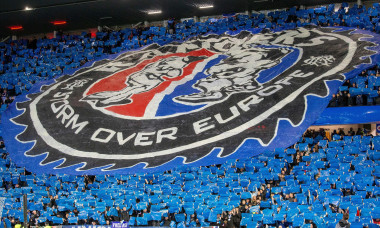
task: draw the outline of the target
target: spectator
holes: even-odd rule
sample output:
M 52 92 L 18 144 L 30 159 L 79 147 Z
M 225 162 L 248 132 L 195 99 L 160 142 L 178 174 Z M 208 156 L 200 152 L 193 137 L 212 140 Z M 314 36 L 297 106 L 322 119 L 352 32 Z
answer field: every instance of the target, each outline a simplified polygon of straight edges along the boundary
M 340 106 L 348 106 L 348 95 L 347 97 L 348 92 L 347 91 L 343 91 L 345 92 L 342 92 L 342 105 Z
M 241 216 L 239 212 L 238 208 L 235 208 L 230 211 L 229 210 L 227 221 L 227 227 L 231 228 L 240 227 L 240 224 Z
M 347 93 L 347 106 L 352 106 L 353 105 L 353 101 L 351 100 L 354 98 L 352 98 L 350 93 Z
M 361 95 L 360 94 L 356 96 L 356 105 L 358 105 L 359 106 L 363 104 L 363 100 Z
M 364 132 L 363 132 L 362 128 L 358 128 L 358 131 L 357 129 L 356 135 L 363 135 Z
M 350 228 L 350 223 L 348 222 L 349 216 L 349 214 L 348 213 L 344 213 L 343 216 L 343 217 L 338 223 L 335 227 L 338 228 Z
M 333 94 L 332 96 L 332 100 L 331 98 L 330 102 L 328 106 L 331 107 L 337 107 L 337 98 L 335 94 Z
M 349 137 L 350 136 L 354 136 L 355 134 L 355 132 L 352 127 L 351 127 L 349 131 L 348 132 Z
M 367 75 L 367 73 L 364 69 L 359 75 L 359 76 L 366 77 Z
M 122 210 L 120 210 L 122 211 L 118 210 L 120 219 L 122 221 L 129 221 L 130 219 L 129 211 L 131 210 L 132 206 L 127 210 L 128 209 L 124 206 Z
M 348 86 L 346 87 L 351 88 L 352 86 L 352 84 L 351 84 L 349 79 L 347 79 L 343 84 L 343 86 Z
M 164 220 L 161 226 L 168 227 L 170 226 L 171 222 L 172 221 L 170 221 L 168 216 L 167 215 L 164 219 Z
M 343 107 L 341 106 L 346 106 L 345 102 L 344 93 L 341 95 L 339 93 L 337 94 L 338 106 Z

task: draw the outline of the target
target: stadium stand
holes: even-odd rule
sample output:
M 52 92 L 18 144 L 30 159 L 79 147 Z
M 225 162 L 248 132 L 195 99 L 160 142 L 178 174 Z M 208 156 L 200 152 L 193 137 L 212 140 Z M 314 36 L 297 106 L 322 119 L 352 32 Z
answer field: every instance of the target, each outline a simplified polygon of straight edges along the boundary
M 222 225 L 232 223 L 237 226 L 250 227 L 258 225 L 303 227 L 307 224 L 314 224 L 318 227 L 334 227 L 346 211 L 350 215 L 349 222 L 357 227 L 372 226 L 380 221 L 380 165 L 380 136 L 357 135 L 351 136 L 333 134 L 331 142 L 327 139 L 324 131 L 316 132 L 307 131 L 295 146 L 285 149 L 277 149 L 272 153 L 242 160 L 233 160 L 221 165 L 188 169 L 179 168 L 163 173 L 132 175 L 106 176 L 35 175 L 22 168 L 16 167 L 8 157 L 5 148 L 1 159 L 2 181 L 1 195 L 6 198 L 3 213 L 4 222 L 10 227 L 23 221 L 20 199 L 24 193 L 28 195 L 29 220 L 32 225 L 85 224 L 108 224 L 112 221 L 127 220 L 130 224 L 139 226 L 156 225 L 176 227 Z
M 267 16 L 263 14 L 242 15 L 216 20 L 210 19 L 205 22 L 196 22 L 189 20 L 175 24 L 174 34 L 170 34 L 165 27 L 127 28 L 119 31 L 105 32 L 98 32 L 95 37 L 91 39 L 91 34 L 84 32 L 80 35 L 60 35 L 56 38 L 50 39 L 41 39 L 32 41 L 26 40 L 17 40 L 6 43 L 0 43 L 1 62 L 0 66 L 1 86 L 10 97 L 30 90 L 32 84 L 40 81 L 55 78 L 81 66 L 86 62 L 96 60 L 103 56 L 137 48 L 156 42 L 160 43 L 183 40 L 195 35 L 205 34 L 209 32 L 221 33 L 229 30 L 233 31 L 238 29 L 253 28 L 262 29 L 269 28 L 275 31 L 285 28 L 290 29 L 313 24 L 321 26 L 343 26 L 354 27 L 379 33 L 380 27 L 378 15 L 380 8 L 375 4 L 367 9 L 363 6 L 354 5 L 351 9 L 344 4 L 336 13 L 334 10 L 335 4 L 313 9 L 298 10 L 294 7 L 286 11 L 280 11 L 270 12 Z
M 32 226 L 85 224 L 106 225 L 113 221 L 129 221 L 129 225 L 182 227 L 209 226 L 253 227 L 258 226 L 308 227 L 312 224 L 318 227 L 334 227 L 343 218 L 343 212 L 347 213 L 352 227 L 374 227 L 380 223 L 380 137 L 365 135 L 348 136 L 335 134 L 330 141 L 322 130 L 321 132 L 306 132 L 296 145 L 286 149 L 279 149 L 258 157 L 230 161 L 221 165 L 186 169 L 180 167 L 163 173 L 131 175 L 99 176 L 36 175 L 14 164 L 8 156 L 6 148 L 2 145 L 2 157 L 0 164 L 2 186 L 0 190 L 0 196 L 5 198 L 1 226 L 14 227 L 24 222 L 22 211 L 22 195 L 28 194 L 28 220 Z M 87 34 L 63 36 L 52 39 L 39 39 L 34 45 L 31 41 L 21 40 L 0 44 L 1 60 L 0 69 L 1 73 L 2 103 L 0 111 L 4 111 L 15 95 L 26 93 L 34 83 L 57 77 L 103 56 L 139 48 L 150 43 L 183 40 L 195 35 L 247 28 L 270 28 L 274 30 L 284 27 L 288 29 L 313 24 L 324 26 L 347 26 L 380 32 L 379 16 L 380 6 L 377 2 L 372 8 L 359 7 L 345 8 L 345 3 L 336 13 L 333 5 L 312 9 L 269 12 L 267 18 L 264 14 L 244 15 L 201 23 L 189 20 L 175 25 L 174 34 L 169 34 L 164 27 L 152 27 L 141 29 L 125 29 L 120 31 L 97 33 L 94 39 Z M 355 104 L 377 104 L 380 83 L 378 69 L 374 68 L 363 73 L 340 88 L 340 95 L 363 96 L 367 99 L 359 103 L 355 97 Z M 331 107 L 350 105 L 341 99 L 330 102 Z
M 374 68 L 366 70 L 361 73 L 350 81 L 351 80 L 347 80 L 339 89 L 339 93 L 333 95 L 333 99 L 329 102 L 329 107 L 355 106 L 366 105 L 376 105 L 380 103 L 379 97 L 380 93 L 380 84 L 378 66 L 375 66 Z

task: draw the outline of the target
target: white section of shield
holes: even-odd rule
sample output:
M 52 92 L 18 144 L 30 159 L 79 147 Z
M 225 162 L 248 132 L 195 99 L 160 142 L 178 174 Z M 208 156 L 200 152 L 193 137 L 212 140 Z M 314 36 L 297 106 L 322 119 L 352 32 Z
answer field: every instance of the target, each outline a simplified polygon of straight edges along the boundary
M 344 41 L 349 44 L 348 53 L 340 64 L 323 74 L 311 80 L 280 101 L 279 103 L 251 120 L 235 128 L 218 135 L 185 145 L 164 150 L 151 152 L 140 154 L 132 154 L 128 155 L 124 154 L 101 154 L 97 152 L 83 151 L 78 150 L 59 142 L 48 133 L 38 118 L 38 114 L 36 106 L 41 99 L 47 94 L 58 87 L 62 82 L 53 86 L 36 98 L 30 105 L 30 111 L 31 119 L 38 135 L 51 147 L 60 151 L 65 154 L 76 157 L 92 158 L 110 160 L 134 160 L 178 153 L 179 152 L 199 147 L 225 139 L 236 135 L 261 122 L 288 104 L 292 101 L 307 88 L 315 82 L 331 75 L 335 74 L 344 69 L 349 65 L 357 49 L 357 43 L 348 37 L 337 34 L 331 34 L 330 32 L 329 36 L 334 36 Z M 315 29 L 314 31 L 321 34 L 326 34 Z M 264 144 L 259 140 L 262 146 L 266 146 L 269 144 Z
M 219 57 L 218 53 L 217 55 L 212 56 L 206 60 L 196 65 L 191 75 L 187 76 L 181 80 L 172 82 L 169 87 L 164 90 L 163 92 L 156 94 L 148 105 L 144 114 L 144 119 L 156 119 L 156 114 L 160 103 L 165 96 L 171 94 L 177 86 L 184 84 L 189 81 L 193 79 L 196 74 L 202 71 L 209 62 Z M 108 113 L 115 116 L 120 117 L 114 113 Z M 169 117 L 173 117 L 177 115 L 172 115 Z M 195 110 L 199 112 L 199 109 Z M 206 108 L 207 107 L 203 107 L 202 109 Z M 179 113 L 178 115 L 182 114 L 183 113 Z

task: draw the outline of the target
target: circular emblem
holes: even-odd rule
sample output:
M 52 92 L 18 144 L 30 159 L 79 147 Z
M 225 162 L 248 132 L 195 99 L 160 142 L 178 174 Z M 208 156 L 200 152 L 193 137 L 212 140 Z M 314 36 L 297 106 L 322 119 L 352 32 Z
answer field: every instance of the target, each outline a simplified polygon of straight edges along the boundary
M 343 74 L 353 70 L 362 63 L 370 63 L 371 58 L 360 58 L 376 53 L 365 48 L 375 44 L 361 39 L 364 35 L 348 30 L 335 32 L 333 28 L 317 28 L 313 27 L 274 33 L 266 32 L 256 34 L 246 31 L 233 35 L 224 34 L 195 37 L 182 43 L 172 43 L 162 46 L 154 44 L 142 50 L 127 52 L 112 60 L 103 60 L 72 75 L 63 76 L 54 84 L 42 87 L 42 92 L 28 95 L 29 100 L 17 103 L 17 109 L 23 112 L 11 121 L 26 128 L 17 137 L 18 142 L 33 142 L 33 146 L 24 152 L 26 157 L 39 157 L 42 166 L 50 164 L 53 171 L 72 169 L 71 173 L 129 172 L 134 172 L 169 169 L 181 165 L 208 165 L 232 159 L 250 156 L 281 146 L 289 146 L 309 125 L 313 123 L 326 106 L 332 93 L 345 78 Z M 288 123 L 282 126 L 281 121 Z M 310 103 L 311 96 L 314 100 Z

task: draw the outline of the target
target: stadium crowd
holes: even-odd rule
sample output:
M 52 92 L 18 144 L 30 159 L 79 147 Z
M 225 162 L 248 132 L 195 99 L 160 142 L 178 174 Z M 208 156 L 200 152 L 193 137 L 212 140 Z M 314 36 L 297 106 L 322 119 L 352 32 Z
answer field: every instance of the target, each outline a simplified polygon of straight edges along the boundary
M 130 225 L 147 226 L 193 227 L 206 226 L 237 227 L 273 226 L 280 227 L 334 227 L 340 221 L 351 223 L 352 227 L 371 227 L 380 223 L 380 137 L 366 135 L 361 131 L 347 135 L 343 132 L 335 133 L 330 139 L 322 129 L 317 132 L 308 131 L 295 145 L 286 149 L 280 148 L 257 157 L 230 161 L 220 165 L 191 168 L 179 168 L 162 173 L 128 175 L 86 176 L 54 175 L 37 175 L 15 165 L 9 157 L 5 145 L 1 144 L 3 157 L 0 161 L 1 180 L 0 197 L 6 197 L 1 220 L 9 227 L 20 226 L 24 221 L 22 210 L 22 195 L 28 194 L 28 222 L 33 226 L 62 224 L 66 225 L 79 224 L 106 225 L 116 221 L 128 221 Z M 242 15 L 203 22 L 186 21 L 182 23 L 173 21 L 167 27 L 153 27 L 104 32 L 98 32 L 94 38 L 86 32 L 81 35 L 63 35 L 53 39 L 19 40 L 0 44 L 0 59 L 1 111 L 11 102 L 14 96 L 28 91 L 34 83 L 55 78 L 78 68 L 88 62 L 103 58 L 104 56 L 138 48 L 154 42 L 166 42 L 185 39 L 194 35 L 250 28 L 290 29 L 311 24 L 323 26 L 347 26 L 380 32 L 379 16 L 380 4 L 367 8 L 360 6 L 348 7 L 343 3 L 339 11 L 334 11 L 334 5 L 314 9 L 300 10 L 296 8 L 264 14 Z M 355 105 L 378 104 L 379 87 L 376 80 L 379 74 L 377 67 L 364 72 L 341 87 L 339 93 L 330 103 L 331 107 Z
M 205 226 L 238 227 L 272 226 L 281 227 L 302 227 L 306 225 L 316 227 L 334 227 L 344 216 L 349 216 L 347 221 L 354 227 L 373 227 L 375 223 L 380 224 L 380 136 L 365 135 L 359 128 L 357 132 L 350 130 L 348 137 L 344 131 L 335 132 L 329 137 L 324 130 L 316 131 L 308 130 L 296 144 L 286 149 L 279 149 L 261 156 L 242 160 L 232 160 L 223 164 L 204 167 L 179 168 L 162 173 L 108 176 L 35 175 L 22 168 L 17 168 L 7 155 L 5 148 L 1 159 L 2 181 L 1 196 L 6 197 L 2 217 L 8 227 L 23 223 L 22 206 L 22 194 L 28 194 L 28 220 L 32 226 L 97 224 L 106 225 L 116 221 L 128 221 L 130 225 L 147 226 L 194 227 Z
M 167 27 L 151 27 L 127 28 L 116 31 L 97 32 L 95 37 L 91 37 L 91 33 L 84 32 L 80 35 L 65 35 L 59 32 L 56 38 L 50 39 L 38 39 L 30 40 L 24 39 L 9 41 L 0 44 L 0 82 L 2 98 L 2 104 L 8 104 L 14 99 L 14 95 L 28 92 L 34 83 L 55 78 L 63 74 L 69 73 L 88 62 L 101 59 L 111 54 L 115 54 L 124 51 L 139 48 L 154 42 L 163 43 L 178 40 L 184 40 L 192 36 L 205 34 L 210 32 L 219 33 L 244 29 L 270 29 L 277 31 L 310 25 L 329 26 L 345 26 L 354 27 L 375 32 L 380 32 L 380 25 L 379 21 L 380 7 L 378 3 L 374 3 L 372 7 L 359 6 L 355 5 L 349 8 L 347 3 L 342 3 L 340 8 L 335 12 L 335 4 L 324 7 L 305 9 L 292 8 L 288 10 L 271 12 L 267 15 L 263 14 L 241 15 L 219 19 L 211 18 L 204 22 L 196 22 L 189 20 L 182 22 L 170 19 Z M 364 99 L 357 101 L 365 104 Z M 340 105 L 343 103 L 335 102 Z
M 368 105 L 376 105 L 380 104 L 380 75 L 379 68 L 376 64 L 376 66 L 370 69 L 363 71 L 357 76 L 350 80 L 346 80 L 343 85 L 339 88 L 339 92 L 337 94 L 333 94 L 333 96 L 329 104 L 329 107 L 355 106 Z

